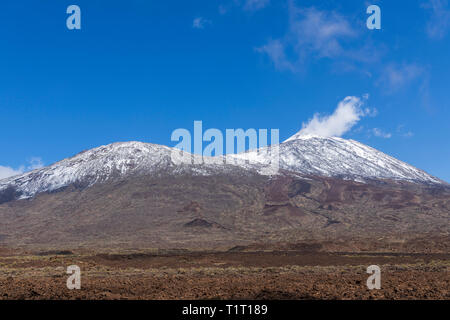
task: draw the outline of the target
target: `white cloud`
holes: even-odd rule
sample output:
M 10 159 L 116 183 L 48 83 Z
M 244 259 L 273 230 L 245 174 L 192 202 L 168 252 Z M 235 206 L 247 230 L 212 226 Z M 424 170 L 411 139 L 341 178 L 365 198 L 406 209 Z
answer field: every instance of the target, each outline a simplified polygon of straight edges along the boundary
M 270 0 L 246 0 L 244 6 L 244 10 L 252 11 L 256 11 L 257 10 L 262 9 L 267 6 L 270 2 Z
M 202 17 L 198 17 L 193 20 L 192 27 L 195 29 L 204 29 L 206 25 L 211 24 L 211 21 L 206 19 Z
M 369 109 L 362 109 L 363 102 L 360 98 L 353 96 L 349 96 L 340 102 L 334 112 L 330 115 L 322 116 L 316 113 L 307 123 L 303 123 L 302 128 L 295 136 L 315 135 L 325 137 L 337 136 L 340 137 L 349 131 L 353 126 L 359 122 L 362 117 L 366 116 Z
M 24 173 L 22 168 L 17 169 L 17 170 L 10 167 L 0 166 L 0 180 L 6 178 L 17 175 Z
M 432 11 L 429 22 L 427 24 L 427 33 L 430 38 L 437 39 L 442 39 L 447 33 L 450 28 L 450 11 L 449 6 L 447 0 L 430 0 L 421 6 Z
M 385 132 L 382 130 L 378 128 L 374 128 L 370 131 L 377 137 L 379 137 L 387 139 L 392 137 L 392 134 L 390 133 Z
M 37 169 L 42 168 L 44 165 L 41 158 L 37 157 L 32 157 L 30 160 L 28 165 L 26 166 L 23 165 L 16 169 L 9 167 L 0 165 L 0 179 L 2 179 L 17 175 L 23 174 L 24 172 L 31 171 Z

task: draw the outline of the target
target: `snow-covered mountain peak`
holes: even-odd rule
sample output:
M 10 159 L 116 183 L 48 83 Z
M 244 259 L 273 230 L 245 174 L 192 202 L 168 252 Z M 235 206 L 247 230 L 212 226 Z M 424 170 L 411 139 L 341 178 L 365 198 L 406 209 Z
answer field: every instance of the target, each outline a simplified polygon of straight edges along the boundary
M 354 140 L 349 140 L 337 137 L 328 137 L 308 136 L 303 138 L 289 139 L 280 145 L 280 167 L 284 169 L 296 172 L 325 176 L 338 177 L 355 180 L 376 179 L 381 179 L 402 180 L 411 182 L 426 183 L 443 183 L 440 180 L 406 163 L 396 159 L 380 151 Z
M 82 152 L 71 158 L 65 159 L 47 167 L 35 170 L 21 175 L 0 180 L 0 192 L 12 186 L 20 198 L 29 198 L 40 192 L 56 190 L 72 184 L 88 187 L 107 180 L 135 175 L 174 174 L 186 173 L 194 175 L 227 174 L 231 172 L 247 173 L 262 172 L 276 161 L 284 173 L 289 172 L 296 174 L 332 177 L 358 181 L 377 180 L 398 180 L 417 183 L 432 184 L 445 184 L 444 182 L 418 169 L 359 142 L 336 137 L 327 138 L 310 135 L 293 136 L 276 147 L 279 156 L 274 159 L 272 152 L 262 149 L 235 155 L 231 158 L 248 160 L 234 163 L 225 163 L 222 156 L 202 164 L 200 155 L 188 155 L 196 164 L 188 164 L 176 161 L 180 150 L 165 146 L 134 141 L 113 143 Z
M 444 182 L 410 165 L 373 148 L 356 141 L 337 137 L 322 137 L 315 135 L 307 135 L 297 134 L 278 145 L 279 157 L 279 168 L 285 170 L 301 174 L 332 177 L 358 181 L 379 180 L 393 180 L 429 184 L 440 184 Z M 236 156 L 265 166 L 271 164 L 274 160 L 270 153 L 257 150 Z
M 314 134 L 304 134 L 300 131 L 284 141 L 285 142 L 297 140 L 307 140 L 315 138 L 320 138 L 318 139 L 324 138 L 324 137 Z M 338 137 L 334 137 L 332 138 L 336 138 Z
M 17 187 L 23 198 L 27 198 L 39 192 L 55 190 L 74 183 L 81 183 L 88 186 L 100 182 L 104 181 L 110 178 L 138 172 L 152 171 L 169 167 L 171 164 L 171 150 L 169 147 L 152 144 L 132 141 L 134 142 L 119 142 L 99 147 L 81 152 L 70 158 L 62 160 L 50 166 L 32 171 L 18 176 L 8 178 L 0 181 L 0 190 L 5 188 L 10 185 Z

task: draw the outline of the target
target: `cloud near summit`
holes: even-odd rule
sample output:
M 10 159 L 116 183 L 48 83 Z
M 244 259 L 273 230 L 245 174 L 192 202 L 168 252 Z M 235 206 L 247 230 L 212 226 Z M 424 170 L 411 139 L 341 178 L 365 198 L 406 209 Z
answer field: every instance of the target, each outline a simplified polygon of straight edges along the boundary
M 307 123 L 303 123 L 302 128 L 298 133 L 288 140 L 308 135 L 312 135 L 324 137 L 339 137 L 345 134 L 365 116 L 374 115 L 377 110 L 371 110 L 368 108 L 363 108 L 364 103 L 362 99 L 354 96 L 348 96 L 340 102 L 334 112 L 330 115 L 321 115 L 317 113 Z
M 0 164 L 0 180 L 3 179 L 13 176 L 22 174 L 25 172 L 37 169 L 42 168 L 44 165 L 41 158 L 37 157 L 32 157 L 29 162 L 27 166 L 23 165 L 16 169 L 13 168 L 8 166 L 1 166 Z

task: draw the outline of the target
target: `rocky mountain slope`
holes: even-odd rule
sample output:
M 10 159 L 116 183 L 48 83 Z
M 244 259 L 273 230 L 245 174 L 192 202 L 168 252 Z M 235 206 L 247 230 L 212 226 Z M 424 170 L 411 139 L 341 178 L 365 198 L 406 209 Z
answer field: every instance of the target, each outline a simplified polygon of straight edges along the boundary
M 358 142 L 339 138 L 326 138 L 311 136 L 295 136 L 276 147 L 280 158 L 274 158 L 274 153 L 267 152 L 267 148 L 232 156 L 235 159 L 246 159 L 246 162 L 230 162 L 221 157 L 219 161 L 206 161 L 202 164 L 181 164 L 173 155 L 180 154 L 175 149 L 159 145 L 137 142 L 114 143 L 83 152 L 71 158 L 60 161 L 50 166 L 0 181 L 0 203 L 8 200 L 29 198 L 39 193 L 58 190 L 73 184 L 88 187 L 110 180 L 121 179 L 135 175 L 150 175 L 169 174 L 176 175 L 187 172 L 194 175 L 224 174 L 233 171 L 242 172 L 242 171 L 262 173 L 269 164 L 279 160 L 279 168 L 294 174 L 324 176 L 356 181 L 377 180 L 393 180 L 427 184 L 445 184 L 444 182 L 414 167 Z M 195 163 L 202 163 L 199 155 L 190 155 Z
M 86 151 L 47 167 L 0 181 L 0 246 L 36 246 L 44 248 L 95 247 L 219 248 L 256 243 L 294 243 L 310 239 L 322 240 L 367 238 L 403 240 L 414 236 L 448 236 L 450 232 L 450 190 L 448 184 L 390 156 L 352 140 L 301 136 L 278 145 L 280 169 L 276 175 L 261 175 L 273 159 L 262 150 L 249 152 L 233 156 L 234 164 L 224 158 L 217 158 L 204 164 L 180 163 L 179 151 L 168 147 L 138 142 L 116 143 Z M 193 160 L 199 161 L 201 157 L 190 155 Z
M 399 240 L 422 235 L 448 235 L 450 230 L 450 192 L 444 188 L 432 186 L 426 187 L 415 184 L 389 184 L 379 185 L 312 176 L 299 178 L 291 175 L 281 175 L 274 177 L 232 173 L 225 175 L 182 175 L 141 176 L 95 184 L 87 189 L 73 185 L 57 192 L 37 194 L 34 198 L 7 202 L 0 205 L 0 244 L 11 246 L 23 245 L 47 248 L 101 247 L 188 248 L 229 248 L 239 245 L 276 242 L 295 243 L 306 240 L 322 240 L 367 238 L 372 239 L 391 238 Z
M 90 187 L 96 184 L 139 175 L 163 175 L 167 174 L 176 175 L 187 173 L 194 175 L 208 175 L 216 173 L 226 173 L 231 170 L 242 171 L 237 166 L 209 164 L 193 165 L 182 164 L 180 159 L 180 151 L 165 146 L 139 142 L 119 142 L 85 151 L 44 168 L 38 169 L 21 175 L 0 180 L 0 203 L 10 199 L 26 199 L 43 192 L 51 192 L 72 185 L 85 188 Z M 201 163 L 199 155 L 190 155 L 193 163 Z

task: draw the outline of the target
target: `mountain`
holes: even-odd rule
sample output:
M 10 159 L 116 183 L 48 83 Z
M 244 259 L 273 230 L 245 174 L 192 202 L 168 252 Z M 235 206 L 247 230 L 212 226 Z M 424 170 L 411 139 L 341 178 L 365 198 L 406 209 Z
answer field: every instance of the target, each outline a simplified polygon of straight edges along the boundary
M 273 155 L 264 148 L 263 149 L 232 156 L 233 159 L 245 159 L 249 162 L 239 162 L 228 164 L 220 157 L 219 164 L 208 161 L 201 165 L 179 164 L 173 161 L 172 155 L 177 153 L 176 149 L 154 144 L 137 142 L 112 143 L 111 144 L 82 152 L 71 158 L 63 160 L 47 167 L 0 181 L 0 200 L 29 198 L 41 192 L 53 191 L 74 184 L 87 187 L 110 180 L 136 175 L 178 174 L 188 172 L 195 175 L 208 175 L 216 173 L 224 173 L 239 169 L 262 172 L 274 160 Z M 279 153 L 279 169 L 296 174 L 332 177 L 356 181 L 379 180 L 393 180 L 429 184 L 444 184 L 444 182 L 422 171 L 372 148 L 358 142 L 335 137 L 325 138 L 314 136 L 294 136 L 277 146 Z M 197 155 L 190 155 L 198 163 L 202 158 Z
M 20 175 L 0 180 L 0 203 L 15 195 L 15 198 L 22 199 L 30 198 L 39 193 L 53 191 L 72 185 L 85 188 L 96 184 L 131 176 L 142 175 L 156 175 L 189 173 L 195 175 L 208 175 L 219 172 L 224 173 L 230 170 L 240 170 L 234 166 L 209 164 L 197 165 L 175 164 L 174 160 L 178 157 L 179 150 L 160 145 L 138 142 L 120 142 L 84 151 L 71 158 L 63 160 L 49 166 Z M 199 162 L 202 157 L 195 155 L 189 155 L 194 161 Z
M 265 175 L 276 153 L 268 153 L 266 148 L 226 157 L 208 158 L 205 164 L 180 163 L 180 151 L 169 147 L 139 142 L 114 143 L 83 152 L 49 166 L 0 181 L 0 245 L 17 246 L 35 246 L 44 248 L 97 247 L 219 248 L 256 243 L 276 242 L 291 243 L 314 239 L 332 241 L 345 238 L 400 239 L 430 235 L 448 235 L 450 228 L 450 189 L 448 184 L 424 172 L 374 149 L 352 140 L 306 136 L 295 136 L 269 150 L 279 152 L 280 169 L 277 174 Z M 188 155 L 198 163 L 201 156 Z
M 414 167 L 359 142 L 336 137 L 322 137 L 310 135 L 302 135 L 296 134 L 287 140 L 279 146 L 280 161 L 279 168 L 296 173 L 339 178 L 356 181 L 377 180 L 391 180 L 404 181 L 427 184 L 440 184 L 444 182 Z M 269 164 L 271 160 L 265 151 L 258 150 L 237 156 L 250 159 L 254 162 L 264 164 Z

